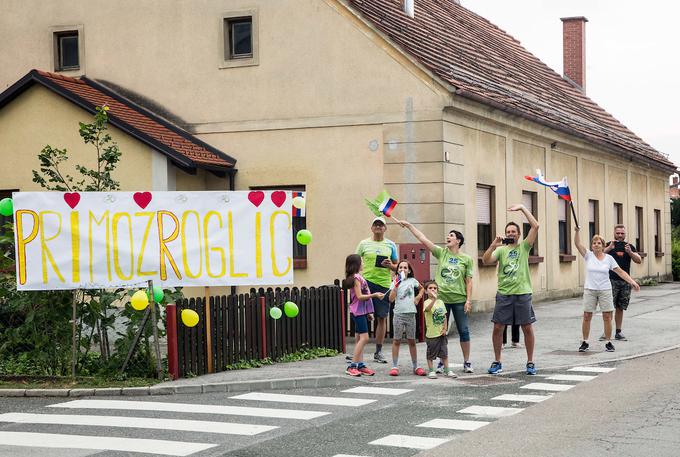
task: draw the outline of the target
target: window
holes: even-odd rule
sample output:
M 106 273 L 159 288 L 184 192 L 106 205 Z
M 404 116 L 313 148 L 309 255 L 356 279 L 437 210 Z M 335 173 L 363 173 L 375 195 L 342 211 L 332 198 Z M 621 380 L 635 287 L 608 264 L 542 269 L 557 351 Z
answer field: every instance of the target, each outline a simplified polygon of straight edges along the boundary
M 643 233 L 644 226 L 643 213 L 643 208 L 635 206 L 635 215 L 636 219 L 635 224 L 635 246 L 638 252 L 644 252 Z
M 537 192 L 523 191 L 522 194 L 522 203 L 536 219 L 537 217 Z M 523 236 L 526 237 L 531 227 L 530 225 L 524 216 L 522 216 L 523 220 L 522 229 Z M 533 245 L 529 255 L 536 256 L 538 252 L 538 240 L 536 240 Z
M 223 52 L 222 57 L 222 64 L 219 68 L 224 68 L 255 65 L 258 65 L 258 31 L 257 10 L 247 10 L 245 11 L 238 11 L 222 15 Z
M 300 209 L 293 208 L 292 226 L 293 248 L 293 255 L 294 269 L 307 269 L 307 246 L 297 242 L 296 235 L 299 230 L 307 228 L 306 223 L 306 211 L 307 207 L 306 204 L 304 208 Z M 296 186 L 254 186 L 249 189 L 254 190 L 261 190 L 265 191 L 270 190 L 282 190 L 291 191 L 293 197 L 298 196 L 305 197 L 305 185 L 298 185 Z
M 623 205 L 620 203 L 615 203 L 613 204 L 614 216 L 614 225 L 624 224 L 623 223 Z
M 79 32 L 76 30 L 54 32 L 55 64 L 55 71 L 63 71 L 80 70 L 79 40 Z
M 559 253 L 568 255 L 571 254 L 570 225 L 570 221 L 569 204 L 564 199 L 558 199 L 558 225 L 559 247 Z
M 596 200 L 588 200 L 589 212 L 588 222 L 589 232 L 589 243 L 593 236 L 599 233 L 599 202 Z
M 13 216 L 4 216 L 0 215 L 0 235 L 4 235 L 6 231 L 4 227 L 5 224 L 13 222 Z M 13 190 L 0 190 L 0 200 L 7 198 L 11 198 L 13 192 L 19 192 L 15 189 Z M 14 254 L 12 252 L 12 257 Z
M 481 255 L 490 245 L 494 236 L 493 234 L 495 229 L 494 224 L 494 187 L 478 184 L 476 190 L 477 225 L 477 232 L 478 250 Z
M 663 252 L 661 241 L 661 211 L 657 209 L 654 210 L 655 232 L 654 239 L 655 253 L 659 253 Z

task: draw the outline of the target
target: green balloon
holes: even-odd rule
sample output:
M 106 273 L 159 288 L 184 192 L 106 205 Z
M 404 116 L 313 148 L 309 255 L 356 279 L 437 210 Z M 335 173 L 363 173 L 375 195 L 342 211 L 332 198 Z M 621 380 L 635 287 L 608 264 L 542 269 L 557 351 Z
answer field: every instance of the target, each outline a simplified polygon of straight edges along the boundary
M 162 303 L 162 302 L 164 298 L 164 292 L 162 287 L 158 286 L 154 286 L 153 289 L 153 294 L 154 302 L 157 303 Z M 150 300 L 148 289 L 145 289 L 146 293 Z
M 292 318 L 296 317 L 297 316 L 299 312 L 299 308 L 298 307 L 294 302 L 289 301 L 284 304 L 284 311 L 287 317 Z
M 312 240 L 312 234 L 309 230 L 303 229 L 299 231 L 298 231 L 296 235 L 296 238 L 299 244 L 304 245 L 308 245 Z
M 282 312 L 280 308 L 276 307 L 272 307 L 270 310 L 270 317 L 276 320 L 282 317 Z
M 0 202 L 0 215 L 7 217 L 12 216 L 13 214 L 13 200 L 10 198 L 3 198 Z

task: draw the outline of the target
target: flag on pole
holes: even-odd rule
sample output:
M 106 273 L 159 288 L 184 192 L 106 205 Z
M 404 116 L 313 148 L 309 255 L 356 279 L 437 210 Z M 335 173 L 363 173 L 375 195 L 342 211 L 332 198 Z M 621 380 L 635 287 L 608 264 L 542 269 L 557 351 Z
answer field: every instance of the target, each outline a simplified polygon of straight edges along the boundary
M 364 199 L 366 204 L 375 216 L 383 216 L 389 217 L 396 206 L 398 202 L 391 197 L 387 191 L 384 190 L 373 200 Z
M 536 170 L 537 176 L 534 177 L 530 176 L 525 176 L 525 179 L 532 181 L 547 187 L 557 194 L 559 198 L 563 199 L 571 203 L 571 196 L 569 187 L 567 182 L 567 178 L 565 176 L 561 181 L 547 182 L 543 176 L 541 170 Z

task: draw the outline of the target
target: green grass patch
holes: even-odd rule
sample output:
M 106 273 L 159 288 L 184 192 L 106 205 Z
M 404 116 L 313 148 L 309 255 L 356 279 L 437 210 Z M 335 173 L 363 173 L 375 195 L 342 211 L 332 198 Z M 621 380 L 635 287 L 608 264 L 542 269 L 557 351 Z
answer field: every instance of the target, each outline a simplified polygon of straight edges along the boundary
M 0 376 L 0 388 L 5 389 L 65 389 L 88 388 L 127 387 L 143 387 L 152 385 L 161 382 L 160 380 L 141 378 L 129 378 L 125 379 L 117 378 L 75 377 L 77 378 L 65 377 L 49 377 L 27 376 Z

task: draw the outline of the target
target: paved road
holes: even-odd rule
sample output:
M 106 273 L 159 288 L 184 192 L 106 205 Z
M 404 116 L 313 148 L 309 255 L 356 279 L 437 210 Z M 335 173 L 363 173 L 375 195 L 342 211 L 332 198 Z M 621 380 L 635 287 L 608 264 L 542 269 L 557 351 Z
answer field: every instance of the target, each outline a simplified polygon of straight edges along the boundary
M 139 451 L 160 455 L 223 456 L 335 456 L 343 454 L 365 456 L 411 456 L 426 448 L 439 446 L 432 455 L 453 455 L 465 450 L 465 455 L 488 455 L 490 442 L 501 443 L 505 455 L 576 455 L 595 455 L 619 445 L 627 445 L 632 435 L 639 444 L 652 437 L 646 448 L 658 456 L 666 455 L 680 443 L 677 437 L 666 434 L 666 427 L 680 427 L 680 407 L 676 392 L 678 375 L 664 366 L 676 366 L 680 360 L 680 351 L 673 351 L 646 360 L 604 364 L 592 367 L 546 371 L 535 377 L 524 375 L 484 376 L 453 380 L 443 378 L 436 380 L 404 376 L 401 383 L 377 384 L 358 383 L 359 390 L 349 387 L 224 394 L 180 395 L 157 397 L 91 397 L 80 399 L 0 398 L 0 456 L 52 456 L 59 457 L 143 455 Z M 585 424 L 579 420 L 585 407 L 598 413 L 608 406 L 613 409 L 607 420 L 591 416 Z M 554 438 L 560 439 L 567 448 L 560 454 L 551 447 Z M 538 443 L 527 447 L 525 439 L 517 440 L 517 436 L 534 436 Z M 513 442 L 523 443 L 512 454 Z M 651 375 L 665 370 L 665 376 Z

